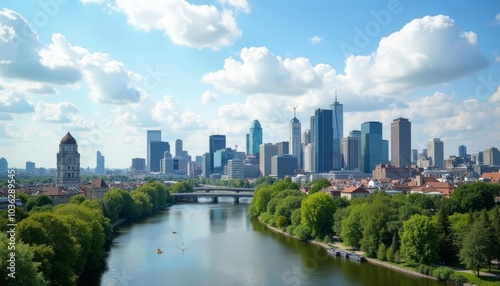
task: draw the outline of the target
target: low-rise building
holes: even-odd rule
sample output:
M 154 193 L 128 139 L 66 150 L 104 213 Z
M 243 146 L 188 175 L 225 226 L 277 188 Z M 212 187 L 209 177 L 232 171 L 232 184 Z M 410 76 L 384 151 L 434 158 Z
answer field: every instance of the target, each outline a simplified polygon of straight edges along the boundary
M 360 197 L 369 197 L 367 196 L 371 193 L 369 191 L 361 187 L 356 187 L 352 186 L 354 187 L 348 187 L 341 191 L 341 197 L 349 200 Z

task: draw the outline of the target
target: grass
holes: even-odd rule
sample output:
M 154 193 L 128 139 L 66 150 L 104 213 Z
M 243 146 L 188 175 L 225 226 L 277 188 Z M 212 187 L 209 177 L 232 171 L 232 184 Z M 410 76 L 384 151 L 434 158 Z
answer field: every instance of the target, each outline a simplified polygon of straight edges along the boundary
M 498 286 L 500 280 L 497 278 L 493 277 L 483 276 L 477 277 L 476 274 L 467 273 L 456 271 L 454 272 L 456 273 L 466 278 L 467 278 L 468 282 L 479 286 Z

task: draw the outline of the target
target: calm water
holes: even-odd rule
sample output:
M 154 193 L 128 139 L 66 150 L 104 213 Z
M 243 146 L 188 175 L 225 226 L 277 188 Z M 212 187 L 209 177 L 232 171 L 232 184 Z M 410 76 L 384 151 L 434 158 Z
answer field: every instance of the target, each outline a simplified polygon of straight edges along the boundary
M 78 285 L 240 285 L 383 285 L 428 286 L 443 285 L 436 281 L 413 277 L 368 263 L 357 263 L 337 257 L 328 256 L 325 250 L 318 246 L 302 242 L 280 235 L 268 230 L 247 214 L 248 201 L 243 201 L 237 206 L 230 200 L 217 203 L 179 204 L 171 206 L 165 211 L 136 223 L 122 227 L 118 230 L 107 258 L 106 269 L 100 272 L 86 273 Z M 164 250 L 163 254 L 155 253 L 158 247 Z

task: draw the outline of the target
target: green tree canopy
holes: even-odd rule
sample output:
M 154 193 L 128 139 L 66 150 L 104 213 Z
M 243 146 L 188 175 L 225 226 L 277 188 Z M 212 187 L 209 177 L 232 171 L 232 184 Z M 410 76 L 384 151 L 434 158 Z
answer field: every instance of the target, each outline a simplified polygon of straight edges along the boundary
M 48 205 L 52 206 L 53 203 L 51 198 L 48 195 L 44 194 L 40 194 L 42 195 L 32 196 L 30 197 L 26 203 L 26 205 L 25 207 L 27 211 L 29 211 L 33 209 L 35 207 L 39 206 L 39 207 L 43 206 Z
M 489 253 L 491 250 L 488 246 L 490 242 L 489 233 L 484 231 L 486 227 L 484 224 L 483 220 L 475 220 L 472 224 L 471 228 L 467 233 L 463 241 L 462 247 L 459 254 L 460 261 L 466 265 L 467 269 L 474 270 L 477 272 L 477 276 L 479 277 L 479 271 L 481 267 L 486 267 L 489 263 Z
M 368 207 L 368 204 L 364 203 L 357 205 L 347 207 L 350 208 L 349 215 L 343 220 L 341 228 L 341 236 L 344 242 L 348 245 L 354 248 L 358 248 L 361 246 L 361 242 L 363 231 L 363 227 L 362 223 L 363 219 L 363 215 Z
M 423 215 L 415 214 L 408 220 L 403 223 L 403 227 L 401 235 L 401 255 L 405 258 L 407 262 L 423 264 L 428 264 L 435 261 L 437 257 L 437 237 L 435 225 L 429 217 Z
M 448 263 L 454 260 L 456 253 L 454 245 L 452 228 L 451 227 L 451 223 L 448 217 L 445 206 L 441 205 L 437 214 L 436 226 L 436 230 L 438 242 L 437 247 L 438 256 L 441 261 Z
M 324 188 L 331 186 L 331 184 L 329 180 L 325 178 L 319 178 L 313 183 L 309 191 L 309 194 L 312 194 L 322 190 Z
M 475 182 L 477 183 L 465 184 L 461 185 L 457 187 L 453 193 L 452 198 L 457 204 L 460 208 L 462 212 L 466 212 L 470 210 L 475 211 L 479 211 L 485 208 L 489 210 L 495 206 L 495 196 L 500 196 L 500 184 L 495 183 Z
M 256 188 L 253 198 L 249 206 L 249 214 L 253 216 L 259 216 L 261 213 L 266 211 L 267 207 L 268 204 L 272 197 L 272 193 L 273 191 L 271 186 L 267 185 L 260 185 L 260 186 Z
M 335 206 L 331 195 L 323 192 L 320 192 L 309 195 L 302 201 L 301 210 L 301 223 L 310 228 L 312 237 L 323 237 L 326 235 L 331 233 L 331 228 L 333 224 L 333 216 L 335 212 Z

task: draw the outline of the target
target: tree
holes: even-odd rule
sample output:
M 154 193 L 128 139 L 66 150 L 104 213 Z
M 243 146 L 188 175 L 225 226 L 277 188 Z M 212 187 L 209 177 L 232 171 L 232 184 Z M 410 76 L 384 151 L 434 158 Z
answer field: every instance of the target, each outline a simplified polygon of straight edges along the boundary
M 82 202 L 86 200 L 86 199 L 85 195 L 81 194 L 79 194 L 70 198 L 69 203 L 76 204 L 80 205 L 78 204 L 84 203 Z
M 276 206 L 274 214 L 275 217 L 283 216 L 286 220 L 287 224 L 285 226 L 290 222 L 291 222 L 291 218 L 292 212 L 296 209 L 300 209 L 301 204 L 304 197 L 302 196 L 288 196 L 280 201 Z
M 493 235 L 491 239 L 492 239 L 492 244 L 493 256 L 496 258 L 497 262 L 497 268 L 500 269 L 500 208 L 498 205 L 493 209 L 492 224 L 492 231 Z
M 303 200 L 301 207 L 301 223 L 310 228 L 312 237 L 323 237 L 331 232 L 331 228 L 333 224 L 333 216 L 335 212 L 335 207 L 333 201 L 332 195 L 322 192 L 318 192 L 310 195 Z
M 483 182 L 475 182 L 477 183 L 466 184 L 458 186 L 453 193 L 452 198 L 460 207 L 462 212 L 465 212 L 471 209 L 473 211 L 479 211 L 483 209 L 483 208 L 490 209 L 495 206 L 495 196 L 500 195 L 500 184 L 487 183 Z
M 444 205 L 440 206 L 437 216 L 436 228 L 438 243 L 437 248 L 438 254 L 440 261 L 447 263 L 451 262 L 454 258 L 455 254 L 455 251 L 453 243 L 453 235 L 450 222 Z
M 344 242 L 348 245 L 354 248 L 359 248 L 361 245 L 361 241 L 363 232 L 362 217 L 368 206 L 366 203 L 365 204 L 350 206 L 349 215 L 343 220 L 341 228 L 341 236 Z
M 48 285 L 44 279 L 42 274 L 38 269 L 41 263 L 33 261 L 33 252 L 28 245 L 20 241 L 16 242 L 15 249 L 12 249 L 12 245 L 10 245 L 8 236 L 4 232 L 0 232 L 0 257 L 2 258 L 0 261 L 0 284 L 5 286 L 16 285 L 37 286 L 44 285 Z M 11 258 L 10 253 L 15 253 L 15 258 L 14 277 L 8 275 L 13 272 L 9 269 L 10 265 L 9 259 Z
M 42 195 L 38 195 L 36 196 L 30 197 L 26 203 L 26 210 L 29 211 L 33 209 L 34 207 L 39 206 L 50 205 L 51 207 L 53 203 L 51 198 L 47 195 L 43 194 Z
M 272 197 L 272 189 L 270 186 L 266 185 L 261 185 L 255 190 L 253 198 L 249 206 L 249 214 L 253 216 L 259 216 L 262 212 L 266 211 L 267 205 L 271 199 Z
M 428 264 L 434 261 L 437 257 L 437 236 L 435 226 L 430 218 L 426 216 L 417 214 L 412 216 L 411 218 L 403 223 L 403 227 L 401 235 L 401 254 L 409 263 Z
M 460 261 L 466 265 L 467 269 L 475 270 L 477 273 L 478 278 L 480 268 L 488 265 L 489 252 L 492 250 L 488 248 L 489 240 L 488 233 L 484 231 L 485 227 L 483 220 L 475 220 L 472 224 L 471 228 L 464 238 L 462 246 L 459 253 Z
M 493 244 L 493 240 L 494 234 L 491 222 L 488 213 L 486 209 L 481 210 L 481 215 L 480 219 L 482 220 L 484 227 L 485 227 L 483 231 L 487 233 L 489 238 L 487 243 L 487 247 L 492 250 Z M 490 251 L 488 253 L 488 267 L 491 272 L 491 260 L 494 256 L 494 252 Z
M 331 186 L 331 184 L 329 180 L 324 178 L 319 178 L 321 179 L 318 179 L 314 182 L 309 191 L 309 194 L 312 194 L 322 190 L 323 189 L 329 186 Z
M 391 211 L 388 207 L 388 202 L 386 198 L 382 197 L 373 201 L 367 208 L 363 217 L 362 223 L 363 225 L 363 236 L 361 240 L 361 249 L 365 252 L 368 257 L 376 257 L 378 247 L 380 242 L 389 243 L 393 234 L 388 231 L 388 227 L 390 219 Z

